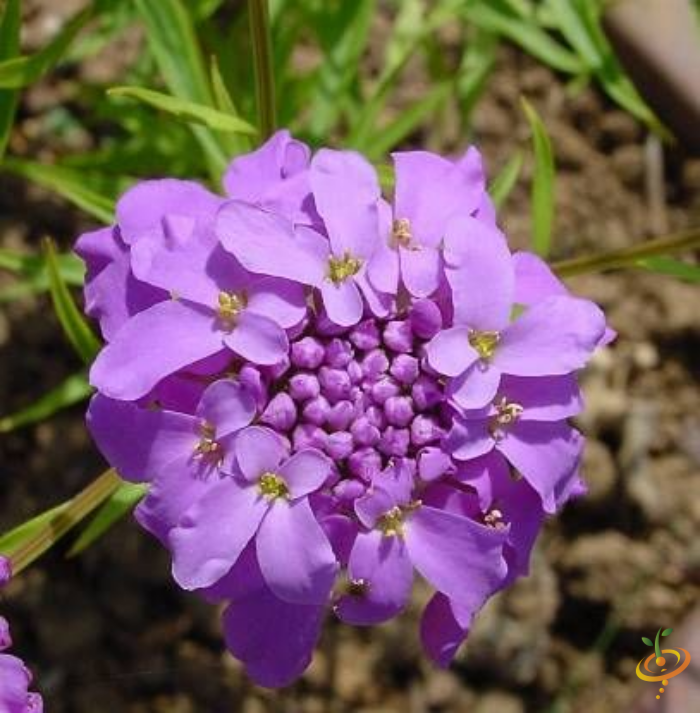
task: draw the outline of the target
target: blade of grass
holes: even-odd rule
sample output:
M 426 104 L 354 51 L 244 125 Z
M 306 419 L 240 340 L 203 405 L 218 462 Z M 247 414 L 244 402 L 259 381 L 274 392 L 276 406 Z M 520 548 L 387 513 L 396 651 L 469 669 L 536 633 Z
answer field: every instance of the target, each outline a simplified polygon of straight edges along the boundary
M 694 227 L 687 230 L 645 241 L 639 244 L 615 250 L 598 253 L 555 262 L 551 265 L 554 271 L 561 277 L 565 277 L 594 272 L 599 272 L 626 267 L 633 267 L 641 260 L 651 258 L 676 254 L 700 248 L 700 227 Z
M 0 62 L 0 89 L 18 89 L 32 84 L 42 77 L 48 70 L 58 63 L 77 34 L 92 16 L 93 9 L 89 7 L 72 18 L 61 32 L 45 48 L 33 55 L 17 57 Z
M 186 7 L 181 0 L 133 0 L 146 25 L 149 47 L 171 93 L 180 98 L 213 107 L 214 101 L 205 64 L 192 19 Z M 225 167 L 227 158 L 218 138 L 207 128 L 200 126 L 191 126 L 192 130 L 204 153 L 211 177 L 216 181 Z
M 87 365 L 92 362 L 100 347 L 99 342 L 93 333 L 77 307 L 62 277 L 58 268 L 54 243 L 50 238 L 44 238 L 43 246 L 54 309 L 65 334 L 77 353 Z
M 652 272 L 670 276 L 692 283 L 700 283 L 700 266 L 673 259 L 668 257 L 653 257 L 638 260 L 636 264 L 639 267 Z
M 502 207 L 516 184 L 522 168 L 524 156 L 522 151 L 516 151 L 493 181 L 489 188 L 489 192 L 496 208 L 498 209 Z
M 227 88 L 223 77 L 221 73 L 217 57 L 212 54 L 210 64 L 210 70 L 213 93 L 216 107 L 220 111 L 234 117 L 239 117 L 239 112 Z M 250 136 L 242 134 L 234 134 L 222 138 L 225 143 L 227 154 L 231 157 L 250 151 L 253 147 L 253 143 Z
M 0 25 L 0 61 L 2 61 L 16 57 L 19 52 L 21 17 L 21 0 L 7 0 Z M 4 155 L 9 139 L 14 119 L 18 98 L 18 91 L 11 89 L 0 90 L 0 162 Z
M 85 374 L 79 373 L 70 376 L 57 387 L 47 393 L 25 408 L 15 413 L 0 418 L 0 433 L 6 433 L 31 424 L 44 420 L 57 412 L 82 401 L 88 397 L 92 390 L 87 381 Z
M 21 253 L 0 247 L 0 268 L 16 275 L 24 280 L 35 280 L 45 273 L 45 262 L 42 256 Z M 79 286 L 83 284 L 84 266 L 81 260 L 75 255 L 71 253 L 57 254 L 58 267 L 63 279 L 69 284 Z
M 258 123 L 263 140 L 270 136 L 276 129 L 276 104 L 269 11 L 268 0 L 248 0 L 248 6 L 250 33 L 253 52 L 253 62 L 255 81 L 256 104 L 258 115 Z
M 420 100 L 401 113 L 399 117 L 384 127 L 377 129 L 371 142 L 366 148 L 366 152 L 370 160 L 377 161 L 410 134 L 453 92 L 454 84 L 450 79 L 435 86 Z
M 465 20 L 491 32 L 504 36 L 538 59 L 556 70 L 571 74 L 580 74 L 586 72 L 586 67 L 577 56 L 564 47 L 538 26 L 534 18 L 526 20 L 514 13 L 505 4 L 490 0 L 489 2 L 466 3 L 462 12 Z
M 110 198 L 99 194 L 87 187 L 93 181 L 90 177 L 73 170 L 61 166 L 42 164 L 15 158 L 6 158 L 1 165 L 2 169 L 36 183 L 55 192 L 107 225 L 113 221 L 114 203 Z
M 52 547 L 65 535 L 93 512 L 115 492 L 122 482 L 114 470 L 109 469 L 99 476 L 73 498 L 52 510 L 39 517 L 44 517 L 39 526 L 28 528 L 29 532 L 15 548 L 1 551 L 11 559 L 12 572 L 17 575 Z
M 108 95 L 118 97 L 124 97 L 136 100 L 184 120 L 203 125 L 216 131 L 253 135 L 256 131 L 255 127 L 235 116 L 217 110 L 207 106 L 141 87 L 120 86 L 112 88 L 107 91 Z
M 523 109 L 531 128 L 535 161 L 531 192 L 531 201 L 533 246 L 536 253 L 543 257 L 547 257 L 551 248 L 552 232 L 554 213 L 554 190 L 555 168 L 552 146 L 544 124 L 532 105 L 523 97 L 521 101 Z
M 19 525 L 1 536 L 0 537 L 0 551 L 3 555 L 8 556 L 21 547 L 23 543 L 35 537 L 38 532 L 53 519 L 65 510 L 68 506 L 68 502 L 64 502 Z
M 68 552 L 68 557 L 74 557 L 81 553 L 106 533 L 113 526 L 130 512 L 146 494 L 147 486 L 143 484 L 136 484 L 123 481 L 119 486 L 101 506 L 88 524 L 75 541 Z

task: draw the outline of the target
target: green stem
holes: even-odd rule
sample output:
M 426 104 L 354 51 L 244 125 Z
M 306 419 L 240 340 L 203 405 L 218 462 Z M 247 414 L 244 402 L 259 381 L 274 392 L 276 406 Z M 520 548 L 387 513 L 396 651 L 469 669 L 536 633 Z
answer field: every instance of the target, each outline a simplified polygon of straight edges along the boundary
M 657 633 L 655 640 L 655 646 L 654 644 L 656 658 L 657 657 L 658 658 L 662 656 L 662 652 L 660 646 L 660 637 L 662 629 L 663 628 L 660 628 Z
M 65 504 L 65 508 L 62 508 L 25 543 L 11 555 L 12 573 L 18 574 L 48 550 L 61 538 L 89 515 L 112 495 L 122 482 L 114 469 L 109 469 L 100 475 L 85 488 Z
M 272 56 L 272 47 L 268 4 L 267 0 L 248 0 L 248 5 L 251 39 L 252 43 L 258 117 L 260 132 L 263 140 L 269 137 L 276 129 L 276 114 L 274 78 Z
M 604 271 L 633 265 L 640 260 L 652 257 L 677 253 L 700 248 L 700 226 L 669 235 L 649 240 L 637 245 L 592 255 L 556 262 L 551 265 L 554 270 L 560 277 L 568 277 L 579 274 Z

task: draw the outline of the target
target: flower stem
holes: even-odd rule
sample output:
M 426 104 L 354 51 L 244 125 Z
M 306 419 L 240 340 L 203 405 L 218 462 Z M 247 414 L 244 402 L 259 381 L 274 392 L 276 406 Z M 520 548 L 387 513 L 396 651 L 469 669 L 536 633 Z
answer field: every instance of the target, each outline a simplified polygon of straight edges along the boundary
M 598 272 L 635 265 L 638 261 L 647 258 L 677 253 L 700 248 L 700 226 L 646 241 L 637 245 L 591 255 L 555 262 L 551 266 L 560 277 L 567 277 L 585 273 Z
M 269 137 L 276 129 L 276 117 L 275 90 L 272 57 L 272 48 L 268 4 L 267 0 L 248 0 L 249 20 L 252 45 L 256 92 L 256 100 L 260 133 L 263 140 Z
M 65 503 L 63 507 L 11 555 L 12 573 L 17 574 L 23 570 L 48 550 L 62 537 L 94 511 L 113 494 L 122 482 L 114 469 L 109 469 L 100 475 L 85 488 L 71 499 Z

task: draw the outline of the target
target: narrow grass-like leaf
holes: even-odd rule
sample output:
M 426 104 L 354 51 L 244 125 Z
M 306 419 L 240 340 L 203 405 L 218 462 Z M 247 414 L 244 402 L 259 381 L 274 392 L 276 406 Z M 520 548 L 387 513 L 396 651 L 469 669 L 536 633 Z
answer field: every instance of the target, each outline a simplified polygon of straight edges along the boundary
M 111 223 L 113 219 L 114 201 L 107 197 L 99 194 L 87 187 L 91 181 L 90 177 L 72 169 L 14 158 L 6 158 L 3 162 L 1 168 L 14 174 L 25 178 L 55 192 L 105 224 Z
M 516 151 L 493 181 L 489 189 L 490 194 L 496 208 L 501 208 L 507 199 L 517 182 L 522 168 L 524 156 L 522 151 Z
M 88 383 L 85 375 L 81 373 L 70 376 L 57 387 L 45 394 L 33 403 L 18 412 L 0 418 L 0 433 L 5 433 L 44 420 L 59 411 L 69 407 L 87 398 L 92 390 Z
M 483 29 L 494 32 L 507 38 L 538 59 L 557 70 L 572 74 L 585 73 L 586 67 L 577 56 L 555 40 L 545 31 L 540 28 L 534 19 L 526 20 L 514 13 L 501 2 L 482 2 L 474 4 L 466 3 L 462 14 L 466 21 L 475 24 Z
M 39 255 L 30 255 L 0 248 L 0 270 L 11 272 L 18 281 L 0 290 L 0 304 L 28 295 L 44 291 L 50 287 L 44 258 Z M 75 286 L 82 286 L 84 277 L 84 265 L 74 254 L 57 254 L 57 264 L 62 277 L 67 284 Z
M 45 48 L 33 55 L 17 57 L 0 62 L 0 88 L 7 89 L 17 89 L 30 85 L 39 79 L 60 60 L 78 32 L 92 16 L 92 8 L 88 8 L 75 16 L 56 37 Z
M 7 0 L 0 23 L 0 61 L 2 61 L 16 57 L 19 52 L 20 31 L 21 23 L 21 0 Z M 12 128 L 18 100 L 18 91 L 11 89 L 0 90 L 0 161 L 1 161 L 7 146 Z
M 65 510 L 68 505 L 68 501 L 61 504 L 48 510 L 21 524 L 0 536 L 0 553 L 5 556 L 9 557 L 27 542 L 36 536 L 37 533 Z
M 109 89 L 107 93 L 111 96 L 131 98 L 184 120 L 194 122 L 205 126 L 216 131 L 236 133 L 251 135 L 256 133 L 255 127 L 237 117 L 200 104 L 148 89 L 137 87 L 120 86 Z
M 250 35 L 253 52 L 253 64 L 255 79 L 256 102 L 260 132 L 263 139 L 267 138 L 275 131 L 277 122 L 275 83 L 273 68 L 272 44 L 268 0 L 248 0 L 248 6 Z
M 366 152 L 370 160 L 378 160 L 414 131 L 451 93 L 454 87 L 453 81 L 446 80 L 431 89 L 422 99 L 412 105 L 387 125 L 381 128 L 377 129 L 371 142 L 366 148 Z
M 51 294 L 55 311 L 66 336 L 78 354 L 87 365 L 91 362 L 99 350 L 100 344 L 75 303 L 60 273 L 57 262 L 55 247 L 50 237 L 43 240 L 43 247 L 46 260 Z
M 640 260 L 637 262 L 637 266 L 649 271 L 674 277 L 692 283 L 700 283 L 700 266 L 688 263 L 668 257 L 653 257 Z
M 584 63 L 592 70 L 600 68 L 603 62 L 603 53 L 593 37 L 589 33 L 585 22 L 579 12 L 578 5 L 570 0 L 547 0 L 547 4 L 555 20 L 560 31 Z
M 213 106 L 214 102 L 205 63 L 192 20 L 186 6 L 181 0 L 134 0 L 147 28 L 147 40 L 165 81 L 172 94 L 180 98 L 208 106 Z M 192 130 L 204 152 L 211 177 L 216 179 L 224 168 L 227 160 L 224 150 L 217 138 L 208 128 L 200 126 L 191 126 Z
M 147 485 L 123 482 L 102 505 L 68 551 L 68 557 L 73 557 L 81 553 L 101 537 L 131 511 L 145 495 L 147 491 Z
M 52 547 L 65 535 L 97 509 L 116 491 L 122 482 L 114 470 L 109 469 L 99 476 L 73 498 L 35 518 L 33 522 L 41 518 L 38 524 L 25 523 L 19 526 L 26 528 L 24 534 L 13 549 L 4 549 L 0 544 L 0 552 L 10 557 L 13 574 L 18 574 Z M 20 528 L 15 528 L 7 537 L 15 532 Z
M 234 117 L 239 117 L 239 112 L 227 88 L 223 77 L 221 73 L 217 57 L 212 54 L 210 65 L 211 80 L 214 99 L 216 108 L 221 112 Z M 229 134 L 222 138 L 229 158 L 251 150 L 254 146 L 250 136 L 243 134 Z
M 555 168 L 552 146 L 544 124 L 535 110 L 526 99 L 522 98 L 522 106 L 531 128 L 535 161 L 531 192 L 531 202 L 533 245 L 535 252 L 544 258 L 550 253 L 554 212 L 554 190 Z

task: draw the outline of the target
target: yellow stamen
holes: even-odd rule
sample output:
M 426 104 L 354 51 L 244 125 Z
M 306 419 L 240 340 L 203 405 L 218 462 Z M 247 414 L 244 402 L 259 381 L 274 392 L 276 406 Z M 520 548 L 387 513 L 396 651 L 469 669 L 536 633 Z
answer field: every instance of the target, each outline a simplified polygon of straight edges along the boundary
M 495 529 L 501 529 L 506 526 L 503 520 L 503 514 L 500 510 L 496 509 L 491 509 L 484 517 L 484 524 L 488 527 Z
M 230 330 L 234 327 L 238 316 L 245 308 L 247 303 L 247 299 L 245 293 L 236 293 L 221 291 L 218 295 L 217 315 L 226 328 Z
M 492 357 L 500 340 L 500 336 L 499 332 L 493 331 L 481 331 L 471 330 L 469 334 L 469 343 L 477 352 L 481 359 L 488 359 Z
M 396 247 L 401 246 L 405 248 L 412 247 L 413 237 L 410 221 L 405 218 L 395 219 L 393 223 L 390 243 L 392 247 Z
M 269 500 L 274 500 L 278 498 L 287 498 L 290 494 L 286 483 L 280 476 L 272 472 L 265 472 L 260 478 L 258 482 L 258 486 L 261 494 Z
M 509 402 L 505 396 L 494 402 L 496 410 L 496 414 L 492 419 L 490 426 L 490 431 L 492 436 L 497 439 L 503 436 L 504 429 L 513 424 L 521 415 L 524 409 L 522 405 L 514 402 Z
M 342 258 L 330 257 L 328 264 L 328 278 L 336 285 L 341 283 L 353 276 L 359 271 L 362 265 L 362 261 L 358 258 L 354 257 L 347 251 Z
M 200 427 L 201 438 L 195 448 L 195 456 L 209 460 L 216 464 L 221 462 L 224 455 L 220 445 L 216 440 L 215 435 L 215 428 L 207 422 L 203 422 Z

